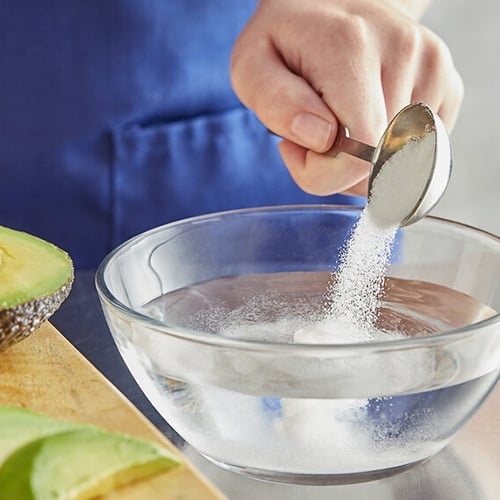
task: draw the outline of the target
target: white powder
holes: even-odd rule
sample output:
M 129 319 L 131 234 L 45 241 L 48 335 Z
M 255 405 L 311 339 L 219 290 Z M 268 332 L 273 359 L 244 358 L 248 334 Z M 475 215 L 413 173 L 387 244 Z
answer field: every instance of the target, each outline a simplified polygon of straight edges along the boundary
M 424 193 L 432 171 L 435 152 L 435 139 L 434 134 L 428 134 L 422 138 L 411 140 L 385 162 L 378 174 L 374 179 L 367 210 L 376 224 L 388 226 L 399 226 L 418 204 Z
M 337 328 L 350 332 L 351 342 L 357 342 L 371 340 L 376 334 L 377 311 L 386 268 L 398 225 L 380 226 L 374 223 L 369 210 L 365 210 L 361 216 L 341 256 L 339 268 L 328 295 L 329 305 L 327 313 L 328 318 L 338 323 Z M 331 340 L 335 342 L 335 330 L 330 329 Z
M 425 189 L 432 165 L 434 152 L 433 136 L 416 141 L 410 141 L 384 164 L 374 181 L 369 202 L 360 217 L 341 255 L 338 272 L 328 292 L 327 319 L 317 324 L 301 328 L 295 332 L 294 341 L 302 343 L 351 343 L 375 340 L 381 335 L 377 328 L 377 316 L 384 279 L 396 233 L 400 225 L 418 202 Z M 378 462 L 381 468 L 389 464 L 406 462 L 406 455 L 415 452 L 418 440 L 408 439 L 409 448 L 402 445 L 392 447 L 390 440 L 386 441 L 382 438 L 376 445 L 373 436 L 378 424 L 371 425 L 367 416 L 369 401 L 352 399 L 315 400 L 285 399 L 281 402 L 283 417 L 278 423 L 280 431 L 286 434 L 292 441 L 301 440 L 313 446 L 319 457 L 324 450 L 325 461 L 330 461 L 332 455 L 338 454 L 340 463 L 347 471 L 368 470 Z M 416 368 L 427 365 L 419 358 Z M 403 333 L 393 332 L 392 337 L 398 337 Z M 403 355 L 402 362 L 407 362 Z
M 327 322 L 321 326 L 316 326 L 314 335 L 318 336 L 319 331 L 324 333 L 319 336 L 323 341 L 346 343 L 346 332 L 352 342 L 372 340 L 377 337 L 376 323 L 378 306 L 380 301 L 385 274 L 397 230 L 400 225 L 418 203 L 424 192 L 433 166 L 434 148 L 434 136 L 430 134 L 421 139 L 410 141 L 385 162 L 373 183 L 369 201 L 354 229 L 341 255 L 339 267 L 336 277 L 329 290 L 328 299 Z M 295 341 L 305 342 L 305 332 L 301 331 Z

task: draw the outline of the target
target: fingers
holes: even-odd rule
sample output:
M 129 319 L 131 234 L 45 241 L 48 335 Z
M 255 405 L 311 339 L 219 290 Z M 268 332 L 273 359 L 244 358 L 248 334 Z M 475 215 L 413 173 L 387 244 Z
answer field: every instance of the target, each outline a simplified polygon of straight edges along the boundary
M 425 44 L 420 56 L 419 66 L 420 70 L 414 81 L 412 96 L 412 102 L 425 102 L 436 111 L 450 132 L 456 122 L 463 98 L 464 88 L 462 80 L 454 65 L 452 57 L 448 48 L 441 39 L 425 28 L 421 28 L 425 40 Z
M 420 55 L 424 42 L 420 29 L 416 23 L 406 19 L 397 26 L 390 27 L 387 35 L 388 39 L 383 46 L 384 54 L 380 56 L 382 61 L 381 72 L 381 79 L 388 120 L 392 119 L 402 108 L 414 101 L 414 83 L 419 73 Z
M 290 36 L 285 39 L 275 36 L 275 47 L 284 53 L 283 58 L 287 63 L 289 70 L 305 75 L 307 82 L 318 94 L 340 123 L 349 129 L 351 136 L 371 144 L 377 141 L 387 124 L 387 116 L 380 79 L 381 65 L 380 55 L 373 34 L 373 29 L 363 17 L 325 9 L 321 18 L 315 20 L 316 24 L 314 32 L 298 34 L 296 38 L 301 43 L 296 47 L 290 48 Z M 289 51 L 302 53 L 302 57 L 295 57 L 286 54 Z
M 333 143 L 336 136 L 338 123 L 335 116 L 306 80 L 290 71 L 278 54 L 269 39 L 265 39 L 248 51 L 243 40 L 233 52 L 231 64 L 232 85 L 242 102 L 255 111 L 260 120 L 273 132 L 305 148 L 320 152 L 328 150 Z
M 463 83 L 453 63 L 452 57 L 448 48 L 439 37 L 423 26 L 410 21 L 399 25 L 390 30 L 387 36 L 385 52 L 382 56 L 382 71 L 381 78 L 388 117 L 389 120 L 400 110 L 408 104 L 418 102 L 424 102 L 437 112 L 449 130 L 453 128 L 457 118 L 463 96 Z
M 365 194 L 370 164 L 343 154 L 333 158 L 321 155 L 333 145 L 339 124 L 348 127 L 351 137 L 376 147 L 390 119 L 405 106 L 413 102 L 424 102 L 436 110 L 449 130 L 455 124 L 463 94 L 463 86 L 447 48 L 438 37 L 409 17 L 391 8 L 389 3 L 368 0 L 334 1 L 273 0 L 260 3 L 254 16 L 241 35 L 233 51 L 231 70 L 232 83 L 240 99 L 253 110 L 267 127 L 285 139 L 278 148 L 295 182 L 306 192 L 323 195 L 339 192 Z
M 308 76 L 308 81 L 322 96 L 323 101 L 333 110 L 339 122 L 348 128 L 351 136 L 370 145 L 376 146 L 387 124 L 387 113 L 380 76 L 380 59 L 374 44 L 366 37 L 367 30 L 360 19 L 351 20 L 341 19 L 341 25 L 330 27 L 351 50 L 338 51 L 336 44 L 330 47 L 326 44 L 322 55 L 325 60 L 335 62 L 315 66 L 304 63 L 302 68 Z M 342 153 L 335 158 L 308 151 L 285 140 L 280 146 L 280 152 L 293 179 L 305 191 L 312 194 L 321 195 L 343 192 L 366 195 L 367 179 L 371 167 L 370 163 Z
M 341 18 L 331 20 L 322 32 L 326 38 L 320 45 L 324 48 L 318 65 L 318 58 L 307 58 L 297 61 L 293 56 L 300 51 L 304 44 L 314 47 L 322 31 L 309 38 L 302 38 L 299 46 L 295 47 L 289 42 L 297 38 L 290 36 L 280 39 L 276 34 L 272 44 L 268 37 L 261 37 L 258 44 L 253 43 L 251 52 L 246 46 L 247 40 L 256 41 L 252 23 L 247 28 L 252 36 L 244 32 L 233 52 L 231 70 L 233 86 L 242 101 L 255 112 L 268 128 L 286 139 L 280 147 L 282 157 L 296 183 L 306 192 L 324 195 L 347 190 L 361 183 L 368 175 L 370 164 L 343 154 L 337 158 L 325 157 L 317 153 L 325 152 L 332 146 L 336 136 L 339 121 L 350 130 L 352 136 L 369 144 L 376 144 L 387 123 L 387 117 L 379 75 L 380 71 L 377 53 L 371 54 L 372 45 L 363 39 L 364 25 Z M 346 43 L 350 50 L 338 50 L 337 44 L 327 42 L 331 32 Z M 286 49 L 276 50 L 286 44 Z M 297 76 L 299 72 L 308 78 Z
M 368 176 L 370 167 L 368 163 L 342 154 L 336 159 L 311 151 L 286 140 L 279 143 L 279 149 L 285 163 L 293 179 L 305 192 L 321 196 L 339 192 L 350 192 L 350 194 L 365 195 L 367 186 L 365 182 Z

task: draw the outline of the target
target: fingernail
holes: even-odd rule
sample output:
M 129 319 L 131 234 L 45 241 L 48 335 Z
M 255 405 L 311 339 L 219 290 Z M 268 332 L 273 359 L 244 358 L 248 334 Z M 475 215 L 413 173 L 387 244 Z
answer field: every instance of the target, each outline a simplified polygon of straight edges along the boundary
M 316 151 L 321 151 L 326 147 L 331 135 L 332 125 L 327 121 L 314 114 L 308 113 L 301 113 L 294 117 L 291 126 L 291 131 L 304 146 Z

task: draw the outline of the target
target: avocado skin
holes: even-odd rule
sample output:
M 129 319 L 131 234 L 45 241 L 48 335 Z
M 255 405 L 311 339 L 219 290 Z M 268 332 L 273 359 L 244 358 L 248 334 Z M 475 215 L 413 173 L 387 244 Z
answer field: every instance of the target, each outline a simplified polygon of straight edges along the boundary
M 55 313 L 68 296 L 71 290 L 73 282 L 73 277 L 57 291 L 51 295 L 32 300 L 26 303 L 5 309 L 0 309 L 0 351 L 5 350 L 28 336 Z
M 10 304 L 0 301 L 0 351 L 4 350 L 28 336 L 39 326 L 56 312 L 69 294 L 73 285 L 74 275 L 73 265 L 70 256 L 53 244 L 30 234 L 0 226 L 0 251 L 5 243 L 10 252 L 4 254 L 11 258 L 16 255 L 16 245 L 23 246 L 30 246 L 37 249 L 36 258 L 41 258 L 37 265 L 42 266 L 47 262 L 54 264 L 58 267 L 56 284 L 47 288 L 46 292 L 36 296 L 25 296 L 24 300 L 17 298 L 15 302 Z M 0 252 L 0 280 L 8 279 L 3 266 L 9 266 L 1 261 L 2 254 Z M 14 296 L 16 295 L 16 286 L 7 281 L 12 288 L 10 293 Z M 61 279 L 61 266 L 64 270 L 65 276 Z M 25 282 L 26 276 L 22 276 Z

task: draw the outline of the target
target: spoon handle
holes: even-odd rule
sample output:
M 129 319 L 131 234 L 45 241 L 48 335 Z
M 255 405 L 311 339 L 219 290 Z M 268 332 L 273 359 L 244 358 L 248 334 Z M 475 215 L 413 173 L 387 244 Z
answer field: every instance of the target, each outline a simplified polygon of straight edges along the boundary
M 337 137 L 334 144 L 331 149 L 324 153 L 329 156 L 335 157 L 342 152 L 371 163 L 373 162 L 374 154 L 376 148 L 349 137 L 348 131 L 345 127 L 340 125 L 337 133 Z

